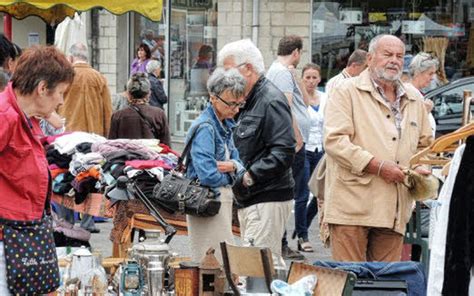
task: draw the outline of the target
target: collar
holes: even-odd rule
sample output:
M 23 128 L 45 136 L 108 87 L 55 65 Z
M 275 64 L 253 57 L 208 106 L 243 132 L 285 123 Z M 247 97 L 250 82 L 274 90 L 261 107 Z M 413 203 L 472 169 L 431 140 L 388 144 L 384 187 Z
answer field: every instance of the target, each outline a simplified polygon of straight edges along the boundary
M 351 78 L 352 76 L 347 72 L 346 68 L 344 68 L 341 73 L 343 77 L 347 79 L 347 78 Z
M 260 86 L 264 81 L 265 80 L 265 76 L 263 75 L 261 75 L 258 79 L 255 84 L 250 91 L 246 97 L 245 104 L 244 108 L 241 108 L 239 112 L 240 113 L 245 110 L 250 109 L 250 108 L 254 103 L 255 99 L 255 95 Z
M 235 124 L 234 120 L 230 119 L 225 119 L 222 121 L 219 120 L 212 104 L 208 103 L 208 108 L 207 106 L 206 112 L 208 112 L 210 118 L 216 123 L 215 125 L 217 128 L 219 133 L 227 136 L 231 133 L 234 128 L 236 124 Z
M 370 74 L 369 69 L 365 69 L 360 75 L 355 78 L 355 85 L 358 89 L 363 91 L 370 92 L 374 98 L 384 103 L 385 101 L 380 95 L 375 87 L 371 77 Z M 401 82 L 402 81 L 398 81 L 398 88 L 400 88 L 403 92 L 403 93 L 402 97 L 407 99 L 411 101 L 416 101 L 416 97 L 407 95 L 407 91 L 405 87 Z

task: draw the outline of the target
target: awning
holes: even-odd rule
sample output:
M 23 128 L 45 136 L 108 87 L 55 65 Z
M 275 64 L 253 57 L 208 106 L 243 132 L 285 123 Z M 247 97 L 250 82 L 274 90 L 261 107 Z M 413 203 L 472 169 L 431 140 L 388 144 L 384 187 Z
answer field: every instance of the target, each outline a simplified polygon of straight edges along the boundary
M 114 14 L 118 15 L 133 11 L 138 13 L 148 18 L 153 21 L 160 21 L 162 12 L 162 0 L 133 0 L 129 1 L 123 0 L 15 0 L 17 1 L 0 0 L 0 12 L 4 12 L 18 19 L 22 19 L 29 16 L 34 15 L 39 17 L 49 24 L 59 24 L 64 18 L 68 16 L 72 18 L 76 11 L 86 11 L 95 8 L 103 8 Z

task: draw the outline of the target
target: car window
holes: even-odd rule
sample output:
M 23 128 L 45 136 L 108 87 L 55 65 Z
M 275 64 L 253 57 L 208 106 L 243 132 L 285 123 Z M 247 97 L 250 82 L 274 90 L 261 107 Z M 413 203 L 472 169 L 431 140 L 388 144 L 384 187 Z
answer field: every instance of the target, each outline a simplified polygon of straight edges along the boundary
M 460 127 L 461 125 L 463 109 L 463 90 L 471 90 L 474 94 L 474 84 L 466 84 L 449 89 L 443 92 L 438 94 L 431 98 L 434 104 L 433 115 L 437 124 L 437 133 L 441 134 L 445 134 L 453 131 Z M 474 111 L 474 106 L 471 106 L 471 111 Z

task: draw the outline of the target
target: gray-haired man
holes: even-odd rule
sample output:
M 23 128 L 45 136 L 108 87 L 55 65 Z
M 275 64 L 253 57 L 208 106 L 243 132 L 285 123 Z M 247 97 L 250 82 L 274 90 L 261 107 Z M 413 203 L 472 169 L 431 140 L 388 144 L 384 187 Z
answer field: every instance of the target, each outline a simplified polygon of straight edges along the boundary
M 294 182 L 291 173 L 291 165 L 293 161 L 295 152 L 295 140 L 292 124 L 291 112 L 286 96 L 264 77 L 264 66 L 262 54 L 250 40 L 246 39 L 226 44 L 218 54 L 218 65 L 227 69 L 232 68 L 237 68 L 247 81 L 246 90 L 246 105 L 241 110 L 237 117 L 238 122 L 234 134 L 234 141 L 246 170 L 244 174 L 237 180 L 234 189 L 235 197 L 240 206 L 238 213 L 241 230 L 241 236 L 246 244 L 253 244 L 260 247 L 268 247 L 277 260 L 277 264 L 284 265 L 284 261 L 281 257 L 281 240 L 287 222 L 291 214 Z

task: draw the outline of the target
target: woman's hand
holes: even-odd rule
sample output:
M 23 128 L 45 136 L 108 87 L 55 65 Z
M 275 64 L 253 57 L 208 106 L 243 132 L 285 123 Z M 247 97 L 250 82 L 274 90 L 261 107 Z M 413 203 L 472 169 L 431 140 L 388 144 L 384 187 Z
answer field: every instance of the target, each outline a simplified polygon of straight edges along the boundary
M 65 123 L 65 118 L 62 118 L 58 113 L 54 112 L 47 117 L 48 118 L 43 118 L 56 129 L 59 129 L 64 127 Z
M 217 167 L 219 172 L 223 173 L 227 173 L 234 172 L 236 168 L 234 162 L 230 161 L 217 161 Z

